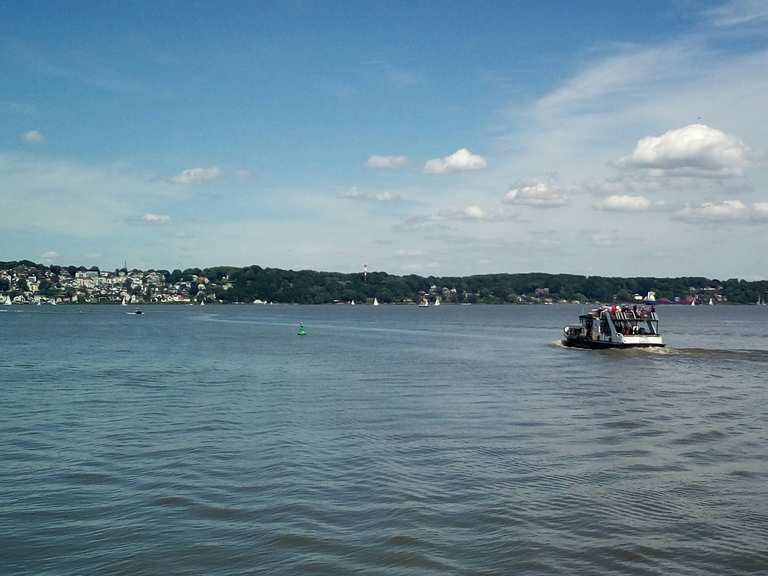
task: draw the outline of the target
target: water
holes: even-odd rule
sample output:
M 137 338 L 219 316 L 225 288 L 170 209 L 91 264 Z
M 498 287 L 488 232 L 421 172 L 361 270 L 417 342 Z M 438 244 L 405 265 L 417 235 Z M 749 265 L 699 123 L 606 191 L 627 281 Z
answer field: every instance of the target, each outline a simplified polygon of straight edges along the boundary
M 434 574 L 768 574 L 768 402 L 764 377 L 768 366 L 768 310 L 755 307 L 660 307 L 662 325 L 669 348 L 662 351 L 587 351 L 557 346 L 561 326 L 577 318 L 579 306 L 332 307 L 264 306 L 146 307 L 144 316 L 130 316 L 121 307 L 14 307 L 0 314 L 0 573 L 16 575 L 357 574 L 387 575 Z M 309 335 L 295 336 L 300 319 Z

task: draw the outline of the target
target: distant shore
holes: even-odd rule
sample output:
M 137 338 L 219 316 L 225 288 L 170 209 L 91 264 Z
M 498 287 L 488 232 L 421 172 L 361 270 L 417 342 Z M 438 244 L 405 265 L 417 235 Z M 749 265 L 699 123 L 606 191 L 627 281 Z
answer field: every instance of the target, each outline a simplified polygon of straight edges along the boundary
M 13 304 L 43 304 L 54 301 L 58 304 L 173 304 L 252 303 L 341 304 L 345 303 L 370 304 L 376 299 L 381 304 L 414 305 L 419 302 L 449 304 L 523 304 L 638 302 L 650 291 L 656 294 L 658 304 L 708 305 L 737 304 L 762 304 L 768 300 L 768 281 L 722 280 L 699 277 L 658 278 L 654 277 L 610 277 L 539 273 L 507 273 L 454 277 L 406 275 L 400 276 L 378 271 L 354 273 L 325 272 L 309 270 L 294 271 L 256 266 L 196 268 L 168 270 L 144 270 L 123 268 L 104 270 L 95 267 L 47 265 L 24 260 L 0 263 L 0 306 L 10 299 Z

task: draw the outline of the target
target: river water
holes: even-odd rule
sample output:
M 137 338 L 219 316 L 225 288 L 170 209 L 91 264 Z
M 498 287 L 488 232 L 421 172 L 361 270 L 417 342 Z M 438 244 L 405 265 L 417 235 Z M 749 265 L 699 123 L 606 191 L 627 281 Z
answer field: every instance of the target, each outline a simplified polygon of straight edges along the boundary
M 659 307 L 667 348 L 660 351 L 582 351 L 558 346 L 561 326 L 576 320 L 580 306 L 445 306 L 423 310 L 413 306 L 150 306 L 142 316 L 129 315 L 119 306 L 6 307 L 0 315 L 0 573 L 7 575 L 376 574 L 596 574 L 681 575 L 768 574 L 768 307 Z M 298 321 L 305 323 L 307 336 L 296 336 Z

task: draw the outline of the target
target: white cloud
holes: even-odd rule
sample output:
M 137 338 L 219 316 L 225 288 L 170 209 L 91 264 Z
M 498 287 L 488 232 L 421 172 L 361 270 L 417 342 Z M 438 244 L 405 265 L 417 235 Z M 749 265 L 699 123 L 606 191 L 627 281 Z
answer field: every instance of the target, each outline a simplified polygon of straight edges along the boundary
M 763 0 L 730 0 L 730 1 L 706 11 L 705 15 L 713 25 L 724 27 L 758 23 L 764 21 L 768 21 L 768 4 Z
M 47 251 L 40 256 L 42 260 L 50 261 L 59 257 L 59 254 L 55 251 Z
M 408 165 L 409 161 L 408 157 L 403 155 L 395 155 L 391 156 L 381 155 L 371 155 L 367 160 L 366 165 L 371 168 L 382 169 L 396 169 L 404 167 Z
M 768 202 L 759 202 L 753 204 L 753 208 L 754 218 L 760 220 L 768 220 Z
M 768 221 L 768 202 L 760 202 L 748 205 L 739 200 L 724 200 L 716 202 L 708 202 L 695 206 L 688 206 L 675 215 L 676 219 L 694 223 L 726 223 L 730 222 L 755 223 Z
M 471 205 L 464 208 L 462 212 L 465 217 L 472 220 L 482 220 L 487 217 L 486 212 L 480 207 L 476 205 Z
M 670 130 L 659 136 L 649 136 L 639 140 L 632 154 L 620 160 L 619 164 L 623 166 L 671 171 L 682 170 L 711 172 L 727 175 L 739 174 L 748 163 L 748 149 L 741 141 L 717 129 L 701 124 L 693 124 L 681 128 Z
M 649 87 L 678 76 L 692 58 L 701 57 L 705 50 L 703 46 L 684 43 L 638 49 L 634 47 L 617 50 L 615 45 L 612 46 L 612 54 L 586 67 L 562 85 L 540 99 L 533 108 L 541 119 L 547 121 L 562 114 L 579 113 L 602 108 L 598 103 L 606 98 L 617 97 L 629 101 L 642 95 Z
M 171 222 L 171 217 L 167 215 L 155 214 L 151 213 L 147 213 L 143 215 L 142 219 L 145 223 L 161 225 L 168 224 Z
M 413 216 L 395 226 L 395 230 L 407 230 L 412 231 L 416 230 L 433 232 L 446 230 L 450 227 L 446 224 L 451 222 L 482 223 L 496 223 L 514 220 L 516 215 L 506 211 L 501 207 L 488 211 L 477 205 L 469 205 L 461 209 L 453 208 L 443 209 L 431 214 Z
M 459 171 L 466 171 L 483 169 L 487 166 L 487 162 L 482 156 L 474 154 L 467 148 L 463 148 L 450 155 L 440 158 L 432 159 L 426 162 L 423 171 L 429 174 L 440 174 Z
M 29 144 L 33 144 L 42 143 L 45 139 L 42 133 L 37 130 L 31 130 L 24 133 L 21 137 L 24 142 Z
M 492 210 L 486 210 L 477 205 L 469 205 L 460 209 L 449 209 L 441 210 L 430 217 L 437 220 L 464 222 L 480 222 L 493 223 L 507 221 L 515 219 L 516 215 L 504 210 L 501 206 Z
M 621 195 L 611 195 L 597 202 L 594 206 L 597 210 L 631 212 L 644 211 L 649 210 L 652 205 L 651 201 L 643 196 Z
M 402 200 L 400 193 L 386 191 L 382 192 L 367 192 L 361 191 L 358 187 L 354 186 L 351 189 L 336 196 L 341 199 L 354 200 L 365 202 L 392 202 Z
M 222 171 L 217 167 L 209 167 L 207 168 L 193 168 L 184 170 L 170 179 L 174 183 L 187 185 L 201 183 L 215 179 L 222 175 Z
M 533 181 L 516 186 L 509 190 L 504 196 L 503 201 L 507 203 L 521 205 L 543 208 L 549 208 L 562 206 L 569 202 L 567 198 L 559 189 L 552 185 L 541 181 Z

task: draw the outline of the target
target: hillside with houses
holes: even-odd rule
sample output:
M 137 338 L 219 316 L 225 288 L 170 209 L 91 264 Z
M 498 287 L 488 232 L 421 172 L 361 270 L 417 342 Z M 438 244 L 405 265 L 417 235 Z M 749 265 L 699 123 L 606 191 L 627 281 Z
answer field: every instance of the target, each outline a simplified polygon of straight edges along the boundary
M 424 277 L 416 275 L 397 276 L 383 272 L 349 273 L 286 270 L 256 266 L 234 267 L 191 268 L 183 270 L 143 270 L 123 268 L 107 271 L 95 267 L 46 265 L 24 260 L 0 263 L 0 304 L 138 304 L 263 303 L 267 302 L 313 304 L 357 302 L 408 303 L 439 300 L 445 304 L 525 304 L 575 302 L 630 302 L 653 290 L 661 304 L 751 304 L 767 301 L 768 281 L 722 280 L 699 277 L 662 278 L 645 277 L 627 278 L 534 273 L 516 274 L 494 274 L 460 277 Z

